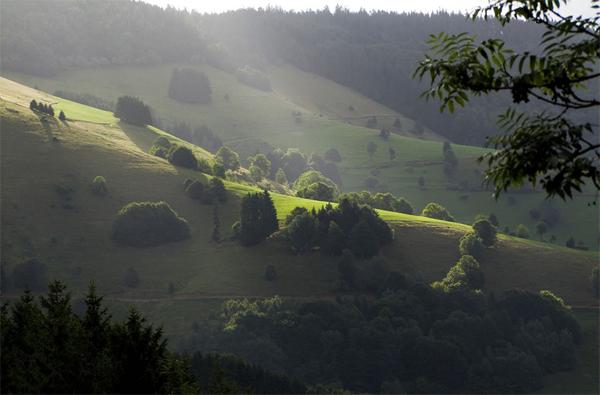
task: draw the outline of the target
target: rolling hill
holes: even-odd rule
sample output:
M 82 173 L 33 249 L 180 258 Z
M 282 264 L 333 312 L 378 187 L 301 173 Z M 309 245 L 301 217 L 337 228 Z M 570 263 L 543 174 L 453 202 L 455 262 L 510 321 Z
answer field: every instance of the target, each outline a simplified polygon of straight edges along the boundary
M 373 177 L 379 184 L 374 189 L 406 197 L 418 211 L 429 202 L 436 201 L 447 207 L 460 222 L 471 223 L 477 214 L 495 213 L 500 222 L 500 228 L 514 231 L 519 223 L 526 225 L 534 239 L 538 219 L 531 216 L 530 211 L 548 204 L 543 193 L 527 189 L 506 194 L 495 200 L 488 189 L 482 186 L 482 167 L 476 159 L 487 151 L 477 147 L 452 145 L 459 162 L 457 173 L 449 179 L 443 172 L 441 136 L 427 129 L 422 136 L 415 134 L 416 125 L 414 121 L 343 86 L 323 78 L 286 65 L 268 66 L 267 71 L 273 90 L 264 92 L 240 83 L 235 76 L 207 65 L 185 65 L 204 72 L 209 78 L 213 92 L 210 105 L 184 104 L 171 99 L 167 95 L 169 79 L 172 69 L 182 65 L 162 65 L 158 66 L 119 66 L 74 69 L 51 78 L 42 78 L 11 72 L 4 74 L 15 80 L 51 92 L 58 90 L 89 94 L 111 101 L 124 94 L 139 96 L 156 111 L 165 125 L 183 121 L 193 126 L 207 125 L 244 159 L 258 151 L 267 152 L 274 147 L 297 148 L 308 154 L 313 153 L 323 154 L 328 148 L 337 148 L 343 159 L 338 165 L 344 191 L 366 190 L 365 181 Z M 595 206 L 589 204 L 596 196 L 590 192 L 577 196 L 570 202 L 553 200 L 551 204 L 560 221 L 548 230 L 545 239 L 555 238 L 557 244 L 563 245 L 571 236 L 592 249 L 597 249 L 599 230 Z M 377 129 L 364 128 L 366 120 L 374 115 L 378 120 Z M 381 127 L 394 131 L 388 141 L 377 136 Z M 370 141 L 376 142 L 378 148 L 372 159 L 365 148 Z M 390 161 L 387 148 L 394 148 L 398 158 Z M 418 177 L 425 179 L 425 188 L 419 188 Z M 301 113 L 300 122 L 295 121 L 294 113 Z M 397 118 L 401 127 L 392 127 Z
M 109 113 L 54 97 L 5 79 L 1 79 L 2 97 L 2 212 L 4 229 L 2 236 L 3 260 L 9 267 L 28 257 L 38 256 L 49 262 L 52 275 L 64 278 L 78 290 L 82 290 L 90 279 L 98 281 L 102 291 L 117 297 L 170 299 L 165 293 L 169 282 L 177 284 L 177 297 L 210 296 L 257 296 L 277 294 L 293 296 L 330 295 L 336 273 L 335 262 L 318 254 L 292 256 L 283 244 L 274 240 L 254 248 L 243 248 L 234 243 L 213 244 L 209 241 L 212 228 L 212 207 L 202 205 L 188 198 L 181 190 L 184 178 L 209 178 L 200 172 L 175 167 L 164 160 L 146 153 L 153 140 L 164 133 L 152 127 L 136 127 L 120 122 Z M 519 287 L 529 289 L 550 289 L 577 306 L 594 303 L 587 288 L 587 278 L 596 258 L 593 254 L 501 235 L 499 245 L 489 250 L 485 257 L 487 282 L 492 290 Z M 429 282 L 442 277 L 458 257 L 457 240 L 470 226 L 409 215 L 382 211 L 381 216 L 395 225 L 396 241 L 382 253 L 392 269 L 419 275 Z M 118 247 L 108 239 L 112 222 L 118 209 L 128 202 L 141 200 L 165 200 L 192 225 L 192 240 L 148 249 Z M 238 217 L 239 198 L 255 188 L 226 181 L 231 198 L 221 211 L 224 234 Z M 48 100 L 67 113 L 68 121 L 42 121 L 27 106 L 32 98 Z M 283 219 L 296 206 L 314 207 L 324 203 L 273 193 L 279 218 Z M 123 273 L 129 267 L 136 267 L 144 281 L 136 291 L 121 286 Z M 107 178 L 110 194 L 106 199 L 92 195 L 88 185 L 97 174 Z M 265 262 L 274 263 L 281 274 L 281 281 L 266 284 L 262 278 Z M 57 185 L 73 189 L 73 209 L 61 208 Z M 205 150 L 197 149 L 197 156 L 210 156 Z
M 134 305 L 155 322 L 164 326 L 167 335 L 176 339 L 190 331 L 191 325 L 210 314 L 226 299 L 240 297 L 254 298 L 274 295 L 302 299 L 332 298 L 336 296 L 337 260 L 317 253 L 293 256 L 285 243 L 272 238 L 256 247 L 245 248 L 230 240 L 217 244 L 210 241 L 212 226 L 212 208 L 191 200 L 183 193 L 182 183 L 185 178 L 205 179 L 209 177 L 198 172 L 179 168 L 146 152 L 158 135 L 175 138 L 153 127 L 136 127 L 121 122 L 110 113 L 64 100 L 0 77 L 1 166 L 2 172 L 1 207 L 2 225 L 1 245 L 3 273 L 10 274 L 16 265 L 31 258 L 39 259 L 48 266 L 50 277 L 65 280 L 78 298 L 93 279 L 116 316 L 125 315 L 128 307 Z M 536 291 L 547 288 L 577 307 L 598 306 L 589 288 L 589 275 L 597 260 L 596 254 L 501 235 L 497 245 L 487 250 L 481 261 L 486 280 L 486 290 L 496 292 L 514 287 Z M 389 268 L 429 282 L 442 278 L 458 258 L 458 237 L 470 230 L 469 226 L 410 215 L 380 211 L 380 215 L 394 227 L 395 241 L 380 254 Z M 150 248 L 121 247 L 110 241 L 110 230 L 117 211 L 126 203 L 139 200 L 166 201 L 191 224 L 192 239 Z M 224 236 L 239 214 L 239 199 L 254 187 L 226 182 L 230 200 L 220 208 L 220 217 Z M 580 351 L 583 363 L 575 373 L 583 378 L 580 385 L 594 387 L 592 373 L 597 367 L 597 357 L 585 342 Z M 280 221 L 296 206 L 317 207 L 324 203 L 272 193 Z M 31 99 L 42 99 L 67 112 L 67 122 L 46 118 L 31 111 L 27 106 Z M 90 190 L 91 180 L 98 175 L 106 177 L 110 193 L 105 197 L 94 196 Z M 598 324 L 589 311 L 583 311 L 585 339 L 594 340 Z M 139 272 L 140 284 L 136 289 L 124 286 L 124 275 L 130 267 Z M 72 192 L 71 207 L 63 208 L 57 187 L 70 188 Z M 277 282 L 264 281 L 263 275 L 266 264 L 274 264 L 278 274 Z M 563 388 L 564 381 L 572 378 L 549 376 L 549 388 Z M 210 157 L 206 151 L 195 147 L 195 154 L 200 157 Z

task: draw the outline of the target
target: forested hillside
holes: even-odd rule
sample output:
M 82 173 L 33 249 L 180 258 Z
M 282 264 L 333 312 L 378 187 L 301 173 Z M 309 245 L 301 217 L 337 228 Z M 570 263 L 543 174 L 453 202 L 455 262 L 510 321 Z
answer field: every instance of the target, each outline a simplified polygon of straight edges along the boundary
M 472 23 L 464 15 L 441 13 L 431 15 L 378 12 L 351 12 L 341 9 L 294 13 L 275 9 L 244 10 L 212 15 L 190 14 L 172 9 L 165 10 L 142 3 L 118 1 L 90 2 L 55 1 L 51 2 L 3 1 L 1 19 L 3 27 L 0 44 L 3 54 L 1 65 L 3 69 L 47 76 L 73 66 L 94 66 L 122 64 L 155 64 L 180 61 L 205 62 L 232 73 L 247 66 L 260 71 L 270 63 L 287 63 L 345 85 L 412 118 L 457 143 L 482 145 L 486 136 L 496 134 L 495 117 L 506 101 L 495 99 L 477 99 L 470 108 L 453 115 L 439 114 L 436 105 L 417 99 L 424 87 L 411 77 L 426 48 L 425 43 L 430 33 L 471 31 L 483 38 L 501 36 L 516 49 L 529 48 L 535 50 L 540 32 L 534 25 L 521 23 L 503 27 L 492 21 Z M 26 19 L 19 19 L 18 15 L 27 15 Z

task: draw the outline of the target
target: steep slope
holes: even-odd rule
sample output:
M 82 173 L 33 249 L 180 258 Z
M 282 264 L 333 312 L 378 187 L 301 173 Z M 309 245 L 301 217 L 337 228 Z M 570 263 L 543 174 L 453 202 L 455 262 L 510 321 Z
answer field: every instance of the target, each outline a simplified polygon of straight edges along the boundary
M 484 167 L 476 161 L 486 151 L 476 147 L 453 145 L 459 164 L 456 173 L 450 178 L 443 173 L 442 142 L 415 138 L 413 121 L 336 83 L 285 65 L 267 67 L 274 91 L 264 92 L 240 83 L 235 76 L 206 65 L 186 65 L 205 72 L 213 89 L 212 103 L 205 105 L 183 104 L 169 98 L 167 92 L 171 71 L 180 65 L 144 66 L 127 66 L 79 69 L 62 73 L 50 80 L 22 74 L 8 73 L 14 79 L 51 92 L 58 89 L 79 93 L 89 93 L 111 101 L 124 94 L 139 96 L 154 108 L 165 124 L 184 121 L 194 126 L 207 125 L 229 146 L 239 152 L 242 159 L 259 151 L 266 152 L 275 147 L 296 147 L 307 153 L 323 154 L 328 148 L 337 148 L 343 159 L 338 165 L 344 191 L 366 190 L 366 179 L 376 179 L 376 191 L 388 191 L 407 198 L 418 211 L 432 200 L 447 206 L 460 222 L 471 223 L 477 214 L 496 214 L 503 229 L 515 230 L 518 224 L 525 224 L 534 236 L 537 220 L 529 211 L 545 204 L 545 194 L 533 191 L 506 194 L 496 201 L 482 184 L 481 173 Z M 571 236 L 592 249 L 597 249 L 600 234 L 596 206 L 587 204 L 596 198 L 594 194 L 585 193 L 568 202 L 555 200 L 551 203 L 558 212 L 559 223 L 549 229 L 545 236 L 547 240 L 554 236 L 558 245 L 563 245 Z M 387 141 L 378 137 L 379 130 L 363 127 L 367 119 L 374 114 L 378 120 L 378 127 L 387 127 L 396 132 Z M 370 159 L 366 147 L 370 141 L 377 143 L 377 151 Z M 427 130 L 422 138 L 437 140 L 438 136 Z M 389 148 L 396 150 L 397 158 L 391 162 L 388 152 Z M 389 128 L 397 117 L 401 122 L 400 128 Z M 418 187 L 420 176 L 425 180 L 425 188 Z M 293 113 L 302 113 L 298 123 Z
M 140 128 L 117 122 L 109 113 L 59 99 L 5 79 L 0 79 L 2 98 L 0 102 L 2 186 L 1 197 L 2 231 L 1 240 L 3 269 L 9 274 L 16 265 L 30 258 L 37 258 L 48 264 L 50 277 L 64 279 L 78 295 L 92 279 L 118 310 L 129 304 L 136 304 L 156 321 L 165 324 L 169 333 L 184 333 L 199 314 L 204 314 L 221 299 L 241 296 L 254 297 L 278 294 L 286 296 L 307 298 L 330 297 L 336 294 L 337 261 L 317 253 L 293 256 L 282 241 L 271 240 L 253 248 L 244 248 L 229 240 L 217 245 L 209 240 L 212 230 L 212 208 L 191 200 L 183 193 L 181 184 L 185 178 L 206 178 L 202 173 L 178 168 L 145 152 L 159 131 L 153 128 Z M 488 250 L 482 260 L 488 289 L 494 291 L 515 287 L 533 290 L 550 289 L 577 306 L 595 304 L 588 288 L 588 277 L 597 258 L 594 254 L 502 236 L 497 246 Z M 381 253 L 389 268 L 419 277 L 428 282 L 441 278 L 458 258 L 457 242 L 468 226 L 389 212 L 381 212 L 382 217 L 395 225 L 395 242 Z M 191 224 L 192 236 L 191 240 L 150 248 L 132 248 L 115 245 L 108 236 L 117 210 L 128 202 L 140 200 L 166 201 Z M 225 236 L 238 215 L 240 197 L 254 188 L 227 182 L 230 199 L 220 209 L 222 232 Z M 55 103 L 56 108 L 81 117 L 79 121 L 43 121 L 26 107 L 30 100 L 43 98 Z M 273 193 L 280 220 L 296 205 L 308 207 L 319 206 L 323 203 Z M 108 197 L 94 196 L 90 190 L 90 181 L 97 175 L 105 176 L 110 192 Z M 141 282 L 137 288 L 126 288 L 123 283 L 124 274 L 130 267 L 138 271 Z M 57 185 L 74 189 L 71 209 L 62 208 Z M 262 278 L 266 264 L 276 265 L 278 281 L 268 282 Z M 168 292 L 170 282 L 175 286 L 174 294 Z

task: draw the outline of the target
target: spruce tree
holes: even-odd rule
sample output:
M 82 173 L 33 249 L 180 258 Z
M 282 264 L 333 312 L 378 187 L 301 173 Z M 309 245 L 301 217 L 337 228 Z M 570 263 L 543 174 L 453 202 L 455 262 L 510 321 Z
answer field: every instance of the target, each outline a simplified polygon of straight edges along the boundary
M 63 121 L 67 120 L 66 119 L 65 113 L 61 110 L 59 114 L 59 120 Z

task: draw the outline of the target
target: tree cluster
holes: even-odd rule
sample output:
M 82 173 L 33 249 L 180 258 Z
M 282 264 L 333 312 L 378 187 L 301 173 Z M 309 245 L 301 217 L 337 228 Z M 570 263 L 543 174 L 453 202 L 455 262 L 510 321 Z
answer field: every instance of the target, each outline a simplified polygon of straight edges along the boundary
M 184 183 L 184 188 L 187 195 L 192 199 L 201 201 L 204 204 L 225 203 L 227 200 L 227 194 L 226 189 L 222 180 L 216 177 L 212 177 L 206 186 L 200 181 L 187 179 Z
M 341 194 L 338 200 L 346 199 L 360 204 L 367 205 L 373 208 L 396 212 L 408 214 L 413 214 L 414 210 L 410 202 L 403 197 L 398 197 L 388 192 L 384 193 L 380 192 L 373 194 L 368 191 L 363 191 L 359 192 L 352 192 Z
M 561 300 L 547 291 L 536 294 L 513 290 L 492 299 L 466 287 L 456 288 L 449 292 L 391 275 L 379 284 L 378 297 L 340 297 L 334 301 L 287 302 L 277 297 L 261 300 L 232 300 L 224 303 L 218 326 L 226 330 L 197 333 L 197 340 L 211 338 L 206 348 L 234 353 L 252 362 L 268 368 L 298 374 L 298 378 L 309 384 L 338 383 L 344 390 L 359 393 L 527 393 L 541 389 L 543 375 L 575 367 L 575 346 L 581 339 L 579 326 Z M 477 278 L 465 274 L 464 278 L 477 283 Z M 196 337 L 188 339 L 188 345 L 193 347 Z
M 36 111 L 49 115 L 49 116 L 54 117 L 55 113 L 55 111 L 51 104 L 49 105 L 40 101 L 41 102 L 36 102 L 36 100 L 32 99 L 30 103 L 29 108 L 34 111 Z M 63 112 L 61 111 L 63 118 L 62 120 L 66 119 Z
M 181 102 L 206 104 L 211 102 L 211 97 L 212 91 L 208 77 L 202 72 L 187 68 L 180 69 L 176 67 L 172 72 L 170 79 L 168 91 L 168 96 L 173 99 Z
M 151 125 L 153 124 L 151 109 L 143 101 L 136 97 L 128 96 L 120 96 L 115 107 L 114 116 L 125 122 L 140 126 Z
M 339 255 L 347 247 L 356 257 L 367 258 L 377 255 L 382 247 L 391 243 L 393 239 L 393 232 L 387 223 L 381 219 L 373 209 L 365 205 L 360 205 L 344 198 L 335 208 L 329 203 L 318 210 L 309 211 L 297 207 L 286 220 L 288 224 L 286 231 L 287 236 L 293 250 L 297 252 L 305 252 L 317 246 L 326 254 Z
M 310 170 L 303 173 L 297 178 L 292 187 L 296 191 L 296 195 L 300 197 L 311 199 L 331 202 L 337 200 L 337 196 L 339 195 L 339 191 L 335 182 L 325 176 L 320 172 L 316 170 Z

